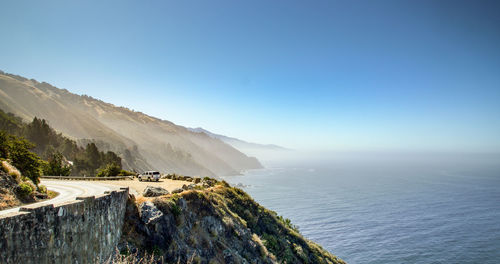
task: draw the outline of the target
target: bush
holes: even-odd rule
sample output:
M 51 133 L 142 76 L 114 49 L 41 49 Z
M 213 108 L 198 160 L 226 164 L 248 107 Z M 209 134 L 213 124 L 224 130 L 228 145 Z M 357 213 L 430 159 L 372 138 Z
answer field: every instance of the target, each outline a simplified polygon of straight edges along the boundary
M 224 187 L 232 187 L 224 180 L 218 183 L 218 184 Z
M 4 131 L 0 131 L 0 158 L 4 158 L 4 159 L 8 157 L 8 144 L 9 138 L 6 132 Z
M 46 186 L 42 185 L 40 185 L 38 186 L 38 190 L 40 193 L 44 193 L 47 194 L 47 190 Z
M 174 202 L 171 205 L 171 211 L 174 216 L 174 217 L 178 217 L 181 213 L 182 211 L 180 207 Z
M 16 187 L 16 193 L 21 196 L 26 197 L 30 195 L 34 190 L 34 189 L 29 183 L 23 182 Z
M 298 226 L 294 225 L 291 221 L 290 219 L 282 217 L 283 216 L 277 216 L 279 222 L 280 222 L 288 228 L 293 230 L 297 232 L 299 232 L 299 230 Z
M 134 176 L 137 174 L 134 172 L 132 172 L 125 170 L 122 169 L 118 175 L 119 176 Z
M 122 172 L 121 167 L 116 163 L 109 163 L 111 164 L 107 164 L 106 167 L 103 168 L 99 170 L 98 171 L 96 176 L 98 177 L 102 177 L 117 176 Z

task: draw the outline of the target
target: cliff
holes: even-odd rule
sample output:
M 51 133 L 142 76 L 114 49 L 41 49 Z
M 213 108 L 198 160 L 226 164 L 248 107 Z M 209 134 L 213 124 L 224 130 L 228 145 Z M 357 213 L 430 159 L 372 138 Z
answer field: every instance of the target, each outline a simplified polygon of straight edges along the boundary
M 242 190 L 237 188 L 231 187 L 224 182 L 215 182 L 211 188 L 186 190 L 182 193 L 151 198 L 140 197 L 129 201 L 120 248 L 121 253 L 131 253 L 136 256 L 141 256 L 154 254 L 154 257 L 167 263 L 345 263 L 340 259 L 334 256 L 316 244 L 302 237 L 296 228 L 286 219 L 279 217 L 276 213 L 261 206 Z

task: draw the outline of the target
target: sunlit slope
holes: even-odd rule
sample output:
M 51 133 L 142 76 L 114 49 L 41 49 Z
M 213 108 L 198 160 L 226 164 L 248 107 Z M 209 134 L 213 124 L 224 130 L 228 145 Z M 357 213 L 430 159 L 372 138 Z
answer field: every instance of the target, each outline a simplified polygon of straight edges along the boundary
M 122 107 L 118 107 L 87 96 L 80 96 L 44 83 L 9 74 L 0 74 L 0 108 L 7 112 L 11 112 L 27 120 L 31 120 L 35 116 L 48 120 L 52 127 L 82 143 L 94 141 L 102 148 L 118 152 L 124 160 L 124 166 L 128 169 L 135 169 L 139 171 L 149 169 L 193 175 L 222 175 L 233 174 L 245 169 L 260 168 L 260 164 L 256 159 L 248 157 L 239 151 L 217 139 L 211 138 L 202 134 L 192 132 L 183 127 L 168 121 L 162 120 Z

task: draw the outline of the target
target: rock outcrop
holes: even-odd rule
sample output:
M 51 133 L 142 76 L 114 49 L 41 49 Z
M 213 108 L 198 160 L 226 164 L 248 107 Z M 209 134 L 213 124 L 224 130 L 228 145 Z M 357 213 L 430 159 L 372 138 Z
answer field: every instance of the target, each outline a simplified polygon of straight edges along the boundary
M 146 197 L 155 197 L 169 194 L 168 190 L 165 189 L 160 187 L 151 186 L 147 186 L 144 190 L 143 192 L 143 196 Z
M 3 171 L 0 171 L 0 210 L 2 210 L 8 208 L 17 206 L 23 204 L 17 196 L 15 190 L 18 185 L 18 181 L 16 181 L 15 177 L 12 176 Z
M 257 203 L 241 189 L 231 187 L 224 182 L 218 182 L 212 188 L 185 190 L 182 193 L 147 199 L 141 198 L 139 202 L 133 201 L 129 203 L 120 249 L 121 252 L 129 250 L 138 255 L 153 254 L 167 263 L 345 263 L 316 244 L 302 237 L 296 228 L 272 211 L 266 209 Z

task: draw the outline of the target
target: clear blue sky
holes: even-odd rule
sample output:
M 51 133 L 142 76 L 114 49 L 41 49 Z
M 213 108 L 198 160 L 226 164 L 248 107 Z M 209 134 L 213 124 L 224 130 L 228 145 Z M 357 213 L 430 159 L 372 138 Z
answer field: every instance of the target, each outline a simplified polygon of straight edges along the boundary
M 2 1 L 0 8 L 1 39 L 0 44 L 0 69 L 53 84 L 79 94 L 85 94 L 183 125 L 193 127 L 201 126 L 211 131 L 261 143 L 273 143 L 300 149 L 369 150 L 500 151 L 500 1 L 270 1 L 215 0 L 135 1 Z

